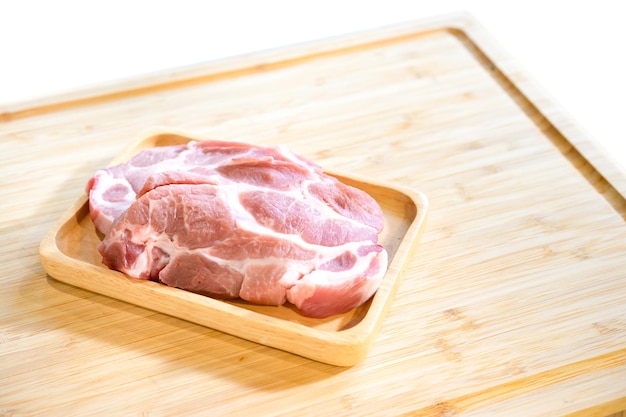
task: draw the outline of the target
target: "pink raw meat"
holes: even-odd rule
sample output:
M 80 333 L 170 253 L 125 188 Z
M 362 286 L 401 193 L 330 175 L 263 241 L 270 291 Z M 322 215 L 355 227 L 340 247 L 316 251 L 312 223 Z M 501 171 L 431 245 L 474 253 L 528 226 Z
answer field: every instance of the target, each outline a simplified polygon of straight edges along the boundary
M 294 304 L 303 315 L 320 318 L 346 312 L 364 303 L 375 293 L 387 268 L 387 253 L 377 240 L 384 221 L 382 210 L 371 196 L 324 173 L 320 167 L 282 147 L 268 148 L 233 142 L 195 141 L 185 145 L 151 148 L 138 153 L 125 164 L 98 171 L 88 183 L 90 214 L 95 226 L 105 236 L 98 247 L 105 265 L 135 278 L 152 280 L 175 287 L 222 299 L 240 298 L 258 304 L 279 306 L 287 302 Z

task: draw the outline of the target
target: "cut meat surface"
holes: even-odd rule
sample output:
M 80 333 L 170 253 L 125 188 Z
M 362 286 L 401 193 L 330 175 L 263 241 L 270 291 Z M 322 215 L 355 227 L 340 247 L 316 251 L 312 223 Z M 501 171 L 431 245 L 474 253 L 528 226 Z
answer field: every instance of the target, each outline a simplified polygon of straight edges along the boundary
M 371 196 L 324 173 L 320 167 L 282 147 L 265 148 L 236 142 L 195 141 L 185 145 L 151 148 L 140 152 L 124 164 L 98 171 L 87 184 L 91 217 L 96 228 L 104 237 L 98 248 L 106 266 L 138 279 L 152 280 L 171 286 L 221 299 L 241 298 L 253 303 L 278 306 L 288 302 L 294 304 L 303 315 L 320 318 L 347 312 L 364 303 L 375 293 L 387 268 L 387 253 L 377 240 L 384 223 L 383 211 Z

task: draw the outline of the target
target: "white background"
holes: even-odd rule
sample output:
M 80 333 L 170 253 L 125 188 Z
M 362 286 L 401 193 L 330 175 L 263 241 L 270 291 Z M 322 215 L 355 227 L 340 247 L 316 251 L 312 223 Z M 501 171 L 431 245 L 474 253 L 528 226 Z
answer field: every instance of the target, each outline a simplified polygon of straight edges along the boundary
M 626 94 L 626 13 L 620 0 L 570 1 L 495 1 L 349 0 L 281 1 L 277 0 L 169 1 L 23 1 L 0 0 L 0 105 L 29 100 L 96 84 L 211 60 L 294 44 L 462 10 L 471 13 L 544 89 L 626 170 L 626 138 L 624 98 Z

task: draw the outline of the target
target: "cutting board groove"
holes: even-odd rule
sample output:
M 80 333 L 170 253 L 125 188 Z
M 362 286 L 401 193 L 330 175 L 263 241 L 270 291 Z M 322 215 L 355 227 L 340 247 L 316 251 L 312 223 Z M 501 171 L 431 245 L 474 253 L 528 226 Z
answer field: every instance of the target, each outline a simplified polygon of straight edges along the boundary
M 626 219 L 626 200 L 604 177 L 572 144 L 552 123 L 502 71 L 469 37 L 463 30 L 452 29 L 451 32 L 460 39 L 465 46 L 491 75 L 516 103 L 529 119 L 533 121 L 559 151 L 581 174 L 612 207 Z
M 253 65 L 233 68 L 220 68 L 220 62 L 209 63 L 208 71 L 204 69 L 196 75 L 197 67 L 192 67 L 166 73 L 159 73 L 126 80 L 119 80 L 111 84 L 68 93 L 33 102 L 19 103 L 0 112 L 0 122 L 4 122 L 17 119 L 84 106 L 133 97 L 174 89 L 188 87 L 199 84 L 243 77 L 261 72 L 265 72 L 296 65 L 302 65 L 311 60 L 381 47 L 390 44 L 425 36 L 434 31 L 454 31 L 447 28 L 442 28 L 407 34 L 365 42 L 361 39 L 357 42 L 350 41 L 344 46 L 329 45 L 330 49 L 323 44 L 320 51 L 311 51 L 305 55 L 301 54 L 301 46 L 292 49 L 282 48 L 277 60 L 272 51 L 256 54 L 251 59 L 255 61 Z M 209 67 L 215 63 L 215 69 Z

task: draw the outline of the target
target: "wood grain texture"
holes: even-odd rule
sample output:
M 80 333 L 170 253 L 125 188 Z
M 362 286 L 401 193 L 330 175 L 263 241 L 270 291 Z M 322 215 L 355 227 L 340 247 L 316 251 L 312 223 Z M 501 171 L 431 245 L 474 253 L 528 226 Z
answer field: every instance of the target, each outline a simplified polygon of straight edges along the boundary
M 0 307 L 0 412 L 9 415 L 140 415 L 469 415 L 606 415 L 623 411 L 626 388 L 626 313 L 623 305 L 626 282 L 626 177 L 471 17 L 463 15 L 437 18 L 197 66 L 1 109 L 0 151 L 3 156 L 0 226 L 3 238 Z M 264 144 L 287 143 L 292 149 L 329 169 L 425 192 L 430 201 L 429 219 L 417 252 L 409 260 L 404 277 L 367 357 L 350 369 L 324 364 L 48 279 L 36 253 L 45 233 L 75 200 L 90 176 L 146 129 L 155 125 L 179 128 L 199 136 Z

